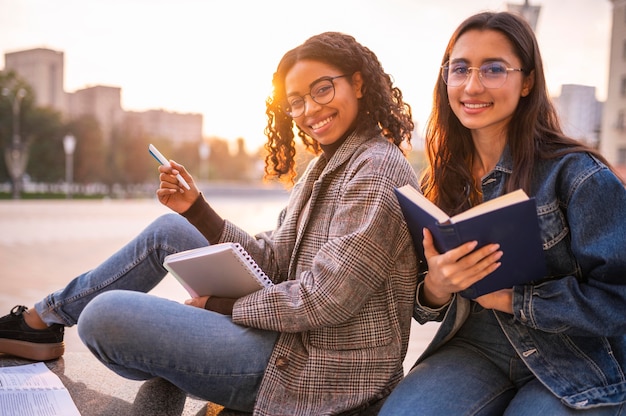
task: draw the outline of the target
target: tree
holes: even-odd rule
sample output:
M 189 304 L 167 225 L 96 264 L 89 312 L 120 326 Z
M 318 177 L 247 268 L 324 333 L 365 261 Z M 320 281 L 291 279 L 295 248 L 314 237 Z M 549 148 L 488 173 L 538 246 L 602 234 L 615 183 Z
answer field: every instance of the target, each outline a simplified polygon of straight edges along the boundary
M 154 179 L 156 171 L 157 164 L 148 154 L 148 147 L 151 141 L 144 133 L 138 124 L 131 119 L 127 119 L 122 123 L 120 127 L 114 130 L 110 149 L 112 165 L 115 167 L 115 173 L 111 177 L 115 179 L 115 182 L 125 185 L 143 183 Z
M 34 95 L 29 85 L 18 77 L 15 72 L 11 71 L 6 73 L 0 73 L 0 127 L 0 134 L 2 142 L 2 168 L 0 172 L 4 177 L 12 180 L 14 197 L 20 197 L 22 180 L 28 159 L 30 144 L 28 126 L 24 122 L 34 105 Z
M 86 184 L 96 182 L 102 182 L 107 176 L 111 174 L 111 170 L 107 165 L 107 154 L 104 143 L 102 131 L 98 122 L 93 116 L 85 115 L 71 122 L 68 126 L 68 131 L 72 133 L 76 139 L 76 149 L 74 155 L 74 182 Z
M 26 123 L 31 128 L 30 155 L 27 167 L 27 172 L 33 181 L 50 183 L 57 182 L 64 180 L 65 164 L 63 145 L 63 137 L 65 136 L 66 128 L 61 119 L 61 115 L 57 112 L 53 110 L 45 108 L 37 108 L 28 115 Z

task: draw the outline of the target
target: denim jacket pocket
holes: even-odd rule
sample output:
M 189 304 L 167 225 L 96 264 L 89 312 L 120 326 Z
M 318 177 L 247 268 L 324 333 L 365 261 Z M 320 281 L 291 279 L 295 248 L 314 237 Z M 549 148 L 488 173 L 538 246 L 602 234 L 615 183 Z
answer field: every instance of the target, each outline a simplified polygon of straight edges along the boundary
M 617 343 L 613 346 L 610 339 L 601 337 L 593 338 L 568 336 L 564 334 L 555 334 L 557 341 L 542 342 L 540 349 L 545 357 L 551 357 L 550 363 L 543 363 L 546 370 L 537 376 L 549 384 L 556 395 L 573 407 L 578 408 L 584 408 L 601 404 L 613 404 L 624 400 L 626 393 L 626 377 L 616 356 L 623 346 L 623 341 L 615 339 Z
M 575 261 L 571 251 L 570 231 L 565 214 L 562 210 L 558 200 L 542 205 L 537 208 L 541 239 L 548 267 L 548 275 L 551 279 L 569 275 L 573 275 L 580 276 L 579 268 Z

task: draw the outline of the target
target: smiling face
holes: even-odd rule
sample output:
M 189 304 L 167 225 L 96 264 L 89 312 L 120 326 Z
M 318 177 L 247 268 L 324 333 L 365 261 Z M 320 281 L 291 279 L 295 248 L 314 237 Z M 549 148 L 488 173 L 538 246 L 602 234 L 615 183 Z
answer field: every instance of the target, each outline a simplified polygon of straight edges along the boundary
M 485 88 L 479 78 L 478 71 L 472 69 L 470 77 L 461 85 L 454 87 L 448 86 L 447 90 L 451 108 L 462 124 L 471 130 L 473 136 L 488 134 L 488 137 L 505 139 L 507 125 L 511 119 L 521 97 L 528 95 L 531 87 L 531 78 L 521 72 L 511 71 L 507 73 L 507 78 L 503 85 L 498 88 Z M 521 61 L 514 52 L 512 44 L 502 33 L 492 30 L 469 30 L 459 37 L 450 54 L 449 63 L 462 63 L 470 67 L 479 67 L 485 63 L 497 61 L 510 68 L 521 68 Z
M 355 127 L 359 103 L 358 99 L 362 97 L 362 78 L 360 73 L 350 74 L 344 74 L 338 69 L 322 62 L 307 60 L 297 61 L 288 72 L 285 78 L 286 97 L 303 96 L 305 103 L 304 114 L 293 118 L 297 126 L 312 138 L 322 145 L 330 145 L 334 143 Z M 311 97 L 311 88 L 319 79 L 338 77 L 332 81 L 335 91 L 334 98 L 326 104 L 318 104 Z

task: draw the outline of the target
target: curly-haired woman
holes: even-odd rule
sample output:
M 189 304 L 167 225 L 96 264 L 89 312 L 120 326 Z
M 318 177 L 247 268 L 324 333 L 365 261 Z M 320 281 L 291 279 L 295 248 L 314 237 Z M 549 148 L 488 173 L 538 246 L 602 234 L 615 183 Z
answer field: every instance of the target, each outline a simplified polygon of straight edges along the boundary
M 0 321 L 0 351 L 35 359 L 52 359 L 62 354 L 62 327 L 77 324 L 79 335 L 96 357 L 120 376 L 142 380 L 160 376 L 195 396 L 229 407 L 262 415 L 324 415 L 353 413 L 376 408 L 403 376 L 403 360 L 407 349 L 417 276 L 417 259 L 393 189 L 408 183 L 418 186 L 416 176 L 401 149 L 410 142 L 413 127 L 411 111 L 373 53 L 350 36 L 333 32 L 316 35 L 283 56 L 273 77 L 274 92 L 267 102 L 267 145 L 266 174 L 291 181 L 295 176 L 295 130 L 310 150 L 318 154 L 292 189 L 290 199 L 273 231 L 251 236 L 212 210 L 183 166 L 173 161 L 170 167 L 160 166 L 159 200 L 175 212 L 159 218 L 124 248 L 95 269 L 77 277 L 65 288 L 52 294 L 29 309 L 18 307 Z M 185 305 L 145 294 L 167 274 L 161 263 L 167 255 L 184 250 L 229 241 L 241 243 L 276 285 L 238 299 L 207 297 L 190 299 Z M 180 187 L 175 175 L 180 174 L 191 186 L 190 191 Z

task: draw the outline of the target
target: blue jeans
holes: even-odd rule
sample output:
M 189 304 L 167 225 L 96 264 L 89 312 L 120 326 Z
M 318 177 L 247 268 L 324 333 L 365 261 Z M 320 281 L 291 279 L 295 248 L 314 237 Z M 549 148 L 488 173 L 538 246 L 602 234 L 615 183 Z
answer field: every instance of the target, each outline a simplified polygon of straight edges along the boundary
M 136 380 L 144 380 L 155 377 L 166 379 L 186 392 L 206 400 L 237 410 L 252 411 L 259 386 L 277 337 L 277 333 L 235 325 L 228 316 L 146 294 L 160 282 L 167 273 L 162 265 L 164 257 L 170 254 L 207 245 L 207 240 L 184 218 L 176 214 L 168 214 L 157 219 L 129 243 L 96 268 L 77 277 L 64 288 L 51 294 L 34 307 L 46 324 L 59 323 L 69 326 L 77 323 L 80 338 L 102 363 L 121 376 Z
M 472 416 L 504 415 L 511 416 L 560 415 L 603 416 L 626 414 L 622 405 L 581 410 L 575 410 L 566 406 L 535 378 L 516 353 L 504 335 L 491 311 L 484 309 L 477 304 L 473 304 L 473 310 L 465 324 L 452 340 L 417 365 L 393 391 L 380 411 L 379 416 L 439 415 Z

